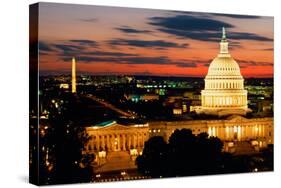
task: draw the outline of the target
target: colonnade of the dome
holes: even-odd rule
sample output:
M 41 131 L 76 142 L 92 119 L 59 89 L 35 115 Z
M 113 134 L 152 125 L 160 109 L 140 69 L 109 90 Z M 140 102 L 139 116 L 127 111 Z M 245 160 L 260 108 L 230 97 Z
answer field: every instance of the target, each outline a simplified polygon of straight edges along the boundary
M 243 80 L 217 80 L 207 79 L 209 80 L 205 80 L 205 90 L 210 90 L 208 89 L 215 90 L 223 89 L 228 90 L 235 89 L 239 89 L 243 90 L 244 88 L 244 84 Z

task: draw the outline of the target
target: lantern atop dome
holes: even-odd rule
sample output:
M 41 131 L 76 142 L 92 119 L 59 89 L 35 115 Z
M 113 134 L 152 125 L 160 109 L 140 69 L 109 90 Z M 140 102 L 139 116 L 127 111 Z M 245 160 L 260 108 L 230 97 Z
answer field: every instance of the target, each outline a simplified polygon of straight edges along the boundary
M 225 27 L 222 27 L 222 41 L 226 41 L 226 32 Z
M 226 31 L 224 27 L 222 27 L 222 38 L 220 44 L 220 54 L 226 54 L 230 53 L 228 51 L 228 44 L 226 36 Z

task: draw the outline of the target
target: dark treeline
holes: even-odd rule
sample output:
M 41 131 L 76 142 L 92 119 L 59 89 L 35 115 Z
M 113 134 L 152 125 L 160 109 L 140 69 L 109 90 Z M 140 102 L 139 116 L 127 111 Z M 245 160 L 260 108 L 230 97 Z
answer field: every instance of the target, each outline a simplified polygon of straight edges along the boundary
M 32 156 L 38 155 L 39 160 L 37 164 L 33 163 L 30 167 L 34 169 L 33 173 L 38 174 L 38 183 L 41 185 L 50 184 L 90 182 L 92 180 L 93 170 L 90 163 L 94 160 L 94 155 L 88 154 L 84 154 L 83 151 L 85 145 L 90 139 L 84 128 L 79 126 L 77 117 L 79 106 L 78 108 L 79 103 L 77 97 L 73 95 L 64 93 L 65 94 L 60 94 L 55 98 L 64 101 L 59 107 L 49 103 L 49 112 L 50 110 L 49 118 L 46 123 L 41 121 L 38 131 L 44 130 L 43 136 L 40 132 L 39 143 L 39 153 L 33 153 Z M 36 147 L 36 140 L 31 144 Z M 48 126 L 48 129 L 45 130 L 44 126 Z M 35 168 L 31 166 L 35 166 Z
M 202 133 L 196 136 L 188 129 L 182 129 L 180 130 L 175 130 L 173 134 L 170 137 L 168 143 L 160 136 L 151 137 L 145 144 L 142 155 L 137 158 L 136 162 L 139 172 L 145 175 L 150 176 L 153 178 L 164 177 L 176 177 L 181 176 L 204 175 L 212 174 L 235 173 L 248 172 L 252 171 L 249 161 L 250 159 L 248 156 L 244 157 L 240 157 L 234 156 L 229 153 L 222 152 L 223 144 L 219 138 L 215 137 L 208 137 L 208 133 Z

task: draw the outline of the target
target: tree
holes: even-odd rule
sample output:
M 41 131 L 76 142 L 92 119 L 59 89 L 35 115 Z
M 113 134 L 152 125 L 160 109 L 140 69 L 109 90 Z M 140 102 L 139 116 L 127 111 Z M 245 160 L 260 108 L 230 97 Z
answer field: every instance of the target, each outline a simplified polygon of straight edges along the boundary
M 168 163 L 170 171 L 170 176 L 174 176 L 189 175 L 194 173 L 193 170 L 194 162 L 196 159 L 193 153 L 196 149 L 196 136 L 192 134 L 192 130 L 186 129 L 178 130 L 178 129 L 174 131 L 174 133 L 170 136 L 169 141 L 169 163 Z
M 86 132 L 85 128 L 79 125 L 79 119 L 77 116 L 78 102 L 77 104 L 78 99 L 74 96 L 65 94 L 64 96 L 57 96 L 65 101 L 59 108 L 56 107 L 50 108 L 50 119 L 49 117 L 50 129 L 51 131 L 45 136 L 44 140 L 49 142 L 45 144 L 51 149 L 50 156 L 50 160 L 52 160 L 53 164 L 52 178 L 49 179 L 47 183 L 49 184 L 70 183 L 88 182 L 92 180 L 93 169 L 91 164 L 95 156 L 91 154 L 84 154 L 83 151 L 85 146 L 90 138 Z M 40 142 L 43 140 L 41 138 Z
M 150 138 L 145 144 L 142 155 L 137 157 L 136 162 L 139 171 L 144 174 L 153 177 L 165 176 L 167 173 L 167 165 L 165 165 L 168 161 L 167 162 L 168 147 L 167 143 L 164 141 L 163 137 L 159 136 L 155 136 L 155 137 Z
M 91 166 L 91 162 L 94 158 L 94 156 L 89 154 L 83 154 L 82 152 L 85 145 L 88 141 L 89 137 L 83 128 L 72 125 L 67 127 L 61 126 L 61 129 L 56 131 L 55 135 L 56 139 L 56 145 L 54 154 L 55 156 L 55 174 L 54 178 L 56 183 L 70 183 L 89 182 L 92 178 L 93 170 Z
M 208 137 L 208 133 L 202 133 L 196 136 L 197 135 L 192 134 L 192 131 L 188 129 L 182 129 L 180 130 L 175 130 L 169 139 L 168 143 L 165 142 L 162 137 L 153 137 L 149 139 L 146 143 L 143 151 L 143 155 L 137 158 L 137 165 L 140 172 L 153 177 L 158 177 L 163 176 L 167 177 L 184 176 L 191 175 L 210 174 L 217 173 L 221 171 L 223 166 L 223 154 L 222 150 L 223 144 L 219 138 L 215 137 Z

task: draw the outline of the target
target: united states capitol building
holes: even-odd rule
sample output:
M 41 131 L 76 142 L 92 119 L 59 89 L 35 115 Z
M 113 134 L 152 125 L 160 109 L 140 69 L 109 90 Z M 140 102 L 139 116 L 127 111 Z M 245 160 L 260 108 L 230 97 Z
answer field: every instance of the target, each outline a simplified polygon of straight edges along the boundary
M 244 115 L 251 111 L 247 105 L 247 90 L 244 89 L 244 80 L 241 74 L 239 65 L 231 56 L 228 49 L 228 43 L 224 27 L 222 37 L 220 44 L 220 50 L 217 56 L 211 63 L 209 67 L 208 72 L 205 78 L 205 87 L 201 92 L 201 106 L 197 106 L 193 108 L 198 114 L 207 114 L 216 115 L 218 118 L 214 120 L 196 120 L 174 121 L 153 121 L 142 124 L 138 124 L 124 125 L 120 124 L 115 121 L 106 122 L 88 127 L 86 129 L 91 138 L 86 148 L 88 152 L 93 152 L 97 154 L 97 161 L 105 160 L 110 153 L 121 151 L 128 153 L 131 157 L 141 154 L 145 143 L 151 136 L 163 136 L 167 142 L 172 133 L 177 129 L 191 129 L 194 134 L 206 132 L 211 136 L 215 136 L 221 139 L 224 143 L 224 151 L 234 152 L 237 145 L 244 142 L 257 151 L 262 148 L 267 147 L 268 144 L 273 144 L 274 137 L 273 117 L 259 118 L 253 118 L 247 119 Z
M 207 76 L 205 78 L 205 88 L 202 92 L 202 106 L 198 111 L 202 113 L 207 113 L 221 115 L 227 115 L 232 114 L 245 115 L 247 111 L 250 111 L 247 106 L 247 92 L 244 88 L 244 80 L 240 72 L 240 68 L 238 64 L 231 56 L 228 50 L 228 43 L 226 37 L 225 30 L 223 27 L 223 34 L 222 39 L 220 43 L 220 51 L 216 58 L 212 61 L 209 67 Z

